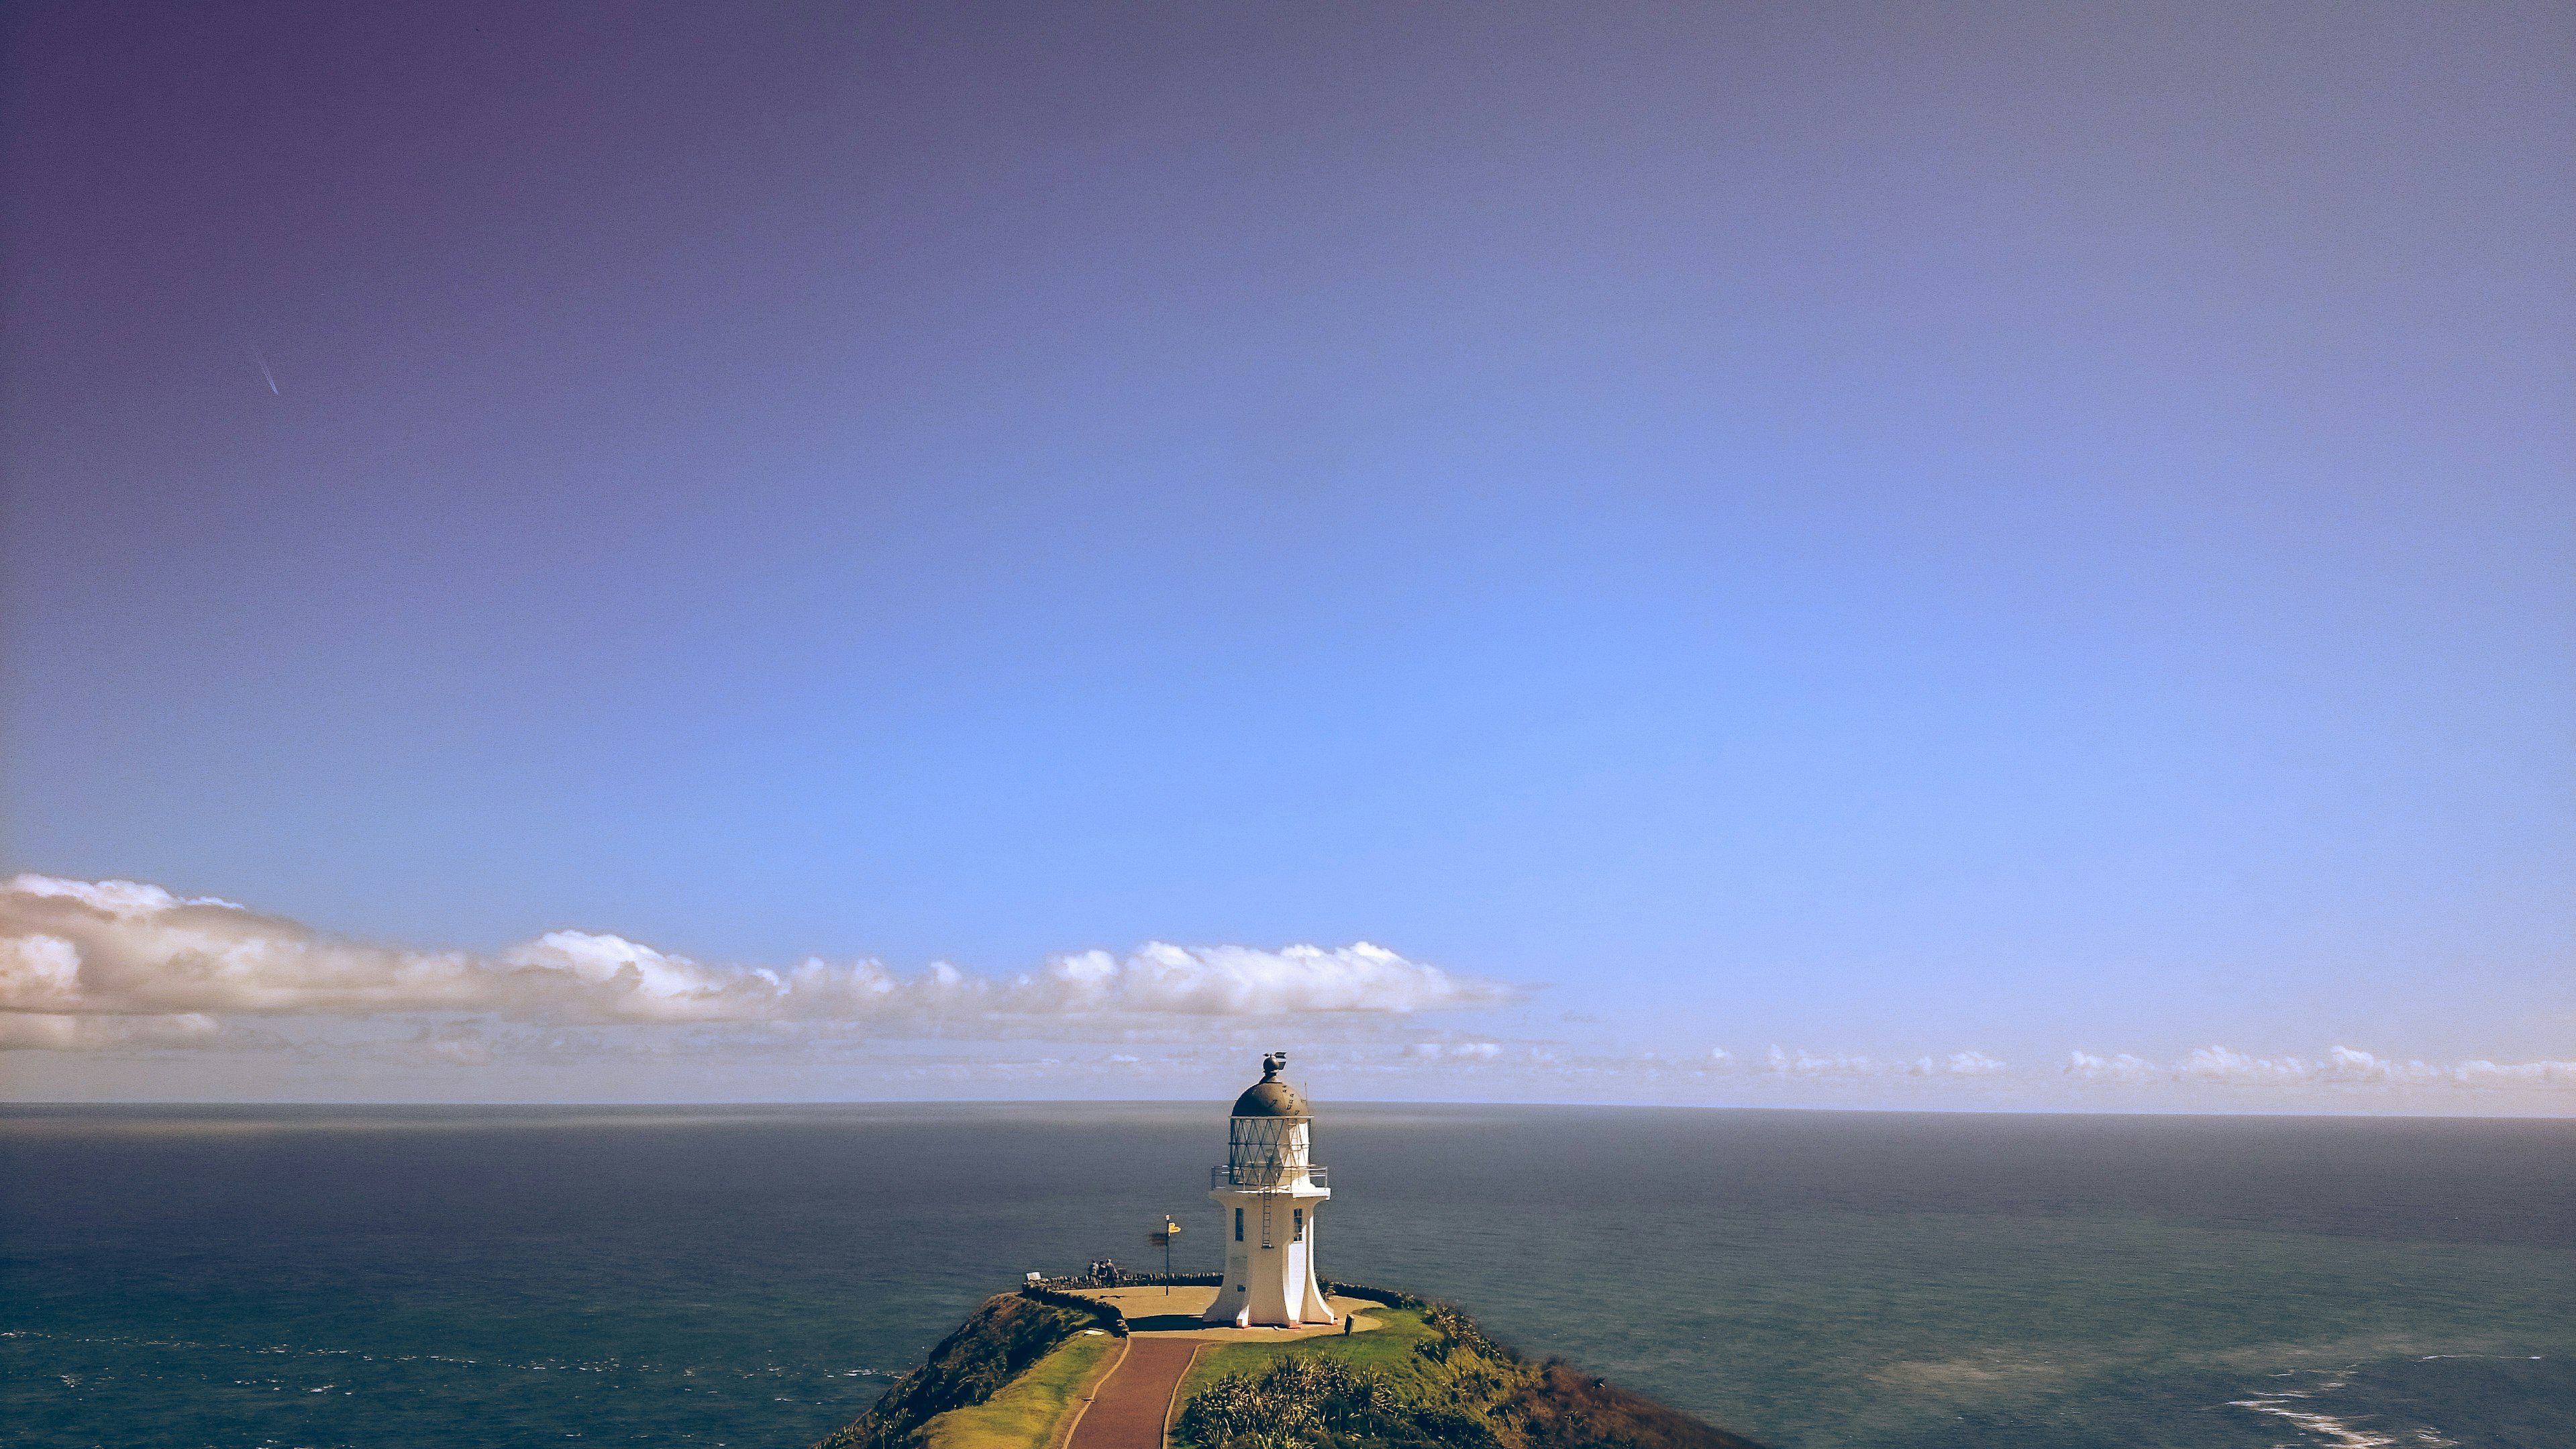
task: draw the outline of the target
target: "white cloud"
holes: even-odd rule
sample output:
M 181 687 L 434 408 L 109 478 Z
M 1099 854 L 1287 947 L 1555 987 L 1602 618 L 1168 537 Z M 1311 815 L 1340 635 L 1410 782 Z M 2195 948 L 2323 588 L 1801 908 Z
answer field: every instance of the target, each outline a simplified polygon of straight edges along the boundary
M 1975 1050 L 1950 1053 L 1944 1059 L 1925 1054 L 1910 1061 L 1878 1063 L 1866 1055 L 1816 1054 L 1802 1048 L 1791 1053 L 1774 1044 L 1766 1053 L 1763 1070 L 1773 1075 L 1798 1078 L 1934 1077 L 1947 1075 L 1990 1076 L 2007 1072 L 2008 1064 Z M 1713 1063 L 1722 1070 L 1732 1059 L 1722 1048 L 1711 1052 Z
M 1400 1054 L 1404 1059 L 1419 1061 L 1494 1061 L 1504 1052 L 1501 1043 L 1464 1041 L 1459 1042 L 1419 1042 L 1406 1046 Z
M 2546 1061 L 2501 1065 L 2482 1060 L 2472 1060 L 2451 1068 L 2451 1076 L 2463 1086 L 2542 1086 L 2576 1088 L 2576 1061 Z
M 1009 988 L 1020 1009 L 1049 1012 L 1112 1011 L 1227 1016 L 1354 1012 L 1405 1013 L 1504 1005 L 1518 994 L 1498 983 L 1457 976 L 1364 941 L 1332 950 L 1301 944 L 1274 951 L 1240 946 L 1193 948 L 1150 942 L 1121 961 L 1100 950 L 1053 958 L 1036 977 L 1022 977 Z
M 1815 1055 L 1802 1048 L 1791 1054 L 1774 1044 L 1767 1050 L 1765 1070 L 1773 1074 L 1800 1076 L 1866 1076 L 1874 1072 L 1873 1064 L 1867 1056 Z
M 1016 1032 L 1083 1021 L 1405 1015 L 1508 1004 L 1519 994 L 1503 984 L 1452 973 L 1364 941 L 1340 948 L 1146 945 L 1121 959 L 1099 949 L 1055 957 L 1036 971 L 1006 981 L 967 973 L 944 961 L 906 979 L 872 959 L 839 965 L 812 958 L 789 970 L 703 963 L 612 934 L 556 930 L 487 959 L 470 953 L 403 950 L 330 939 L 299 923 L 212 898 L 182 899 L 154 885 L 120 881 L 81 882 L 24 874 L 0 884 L 0 1018 L 11 1018 L 0 1045 L 74 1049 L 159 1035 L 173 1045 L 204 1035 L 193 1028 L 45 1024 L 32 1018 L 193 1020 L 238 1015 L 359 1017 L 392 1013 L 449 1013 L 525 1022 L 588 1024 L 831 1023 L 877 1035 L 919 1034 L 970 1021 Z
M 1919 1058 L 1905 1068 L 1906 1074 L 1925 1078 L 1946 1073 L 1955 1075 L 1986 1076 L 1998 1074 L 2007 1070 L 2006 1064 L 1981 1052 L 1967 1051 L 1950 1054 L 1945 1064 L 1928 1055 Z
M 2296 1058 L 2287 1058 L 2280 1062 L 2252 1057 L 2221 1046 L 2193 1050 L 2190 1057 L 2175 1070 L 2179 1079 L 2213 1082 L 2275 1084 L 2304 1080 L 2309 1076 L 2307 1065 Z
M 2126 1053 L 2107 1058 L 2078 1050 L 2072 1052 L 2064 1073 L 2088 1080 L 2109 1080 L 2127 1082 L 2143 1081 L 2157 1073 L 2156 1065 Z

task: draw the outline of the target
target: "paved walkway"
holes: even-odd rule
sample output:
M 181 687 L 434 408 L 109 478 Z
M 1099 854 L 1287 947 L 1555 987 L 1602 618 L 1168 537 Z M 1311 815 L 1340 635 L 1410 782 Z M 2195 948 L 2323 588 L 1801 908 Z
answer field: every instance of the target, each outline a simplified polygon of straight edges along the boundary
M 1132 1336 L 1125 1357 L 1104 1382 L 1074 1429 L 1067 1449 L 1161 1449 L 1166 1418 L 1174 1392 L 1200 1346 L 1199 1341 L 1181 1336 Z

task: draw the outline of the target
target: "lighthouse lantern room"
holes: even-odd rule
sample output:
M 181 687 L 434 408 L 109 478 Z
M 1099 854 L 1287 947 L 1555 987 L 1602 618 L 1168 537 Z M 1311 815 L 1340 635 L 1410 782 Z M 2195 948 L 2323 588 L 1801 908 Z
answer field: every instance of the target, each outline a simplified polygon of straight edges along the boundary
M 1211 1197 L 1225 1214 L 1226 1271 L 1223 1286 L 1205 1314 L 1207 1320 L 1238 1326 L 1295 1326 L 1335 1322 L 1315 1276 L 1313 1255 L 1320 1209 L 1330 1196 L 1326 1170 L 1311 1160 L 1311 1117 L 1304 1097 L 1279 1078 L 1288 1058 L 1275 1051 L 1263 1057 L 1263 1078 L 1237 1098 L 1230 1121 L 1228 1161 L 1211 1172 Z

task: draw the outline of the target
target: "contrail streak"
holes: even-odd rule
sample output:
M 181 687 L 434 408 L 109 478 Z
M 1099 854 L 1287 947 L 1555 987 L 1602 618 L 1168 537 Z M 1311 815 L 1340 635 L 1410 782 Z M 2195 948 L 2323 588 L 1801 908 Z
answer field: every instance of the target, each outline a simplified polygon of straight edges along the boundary
M 281 396 L 275 379 L 264 356 L 255 341 L 250 341 L 248 345 L 250 353 L 273 394 Z

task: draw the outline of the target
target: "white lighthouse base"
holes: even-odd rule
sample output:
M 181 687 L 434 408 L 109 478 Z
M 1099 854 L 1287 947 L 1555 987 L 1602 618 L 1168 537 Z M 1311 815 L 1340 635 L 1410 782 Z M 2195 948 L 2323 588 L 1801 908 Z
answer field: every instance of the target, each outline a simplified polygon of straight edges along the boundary
M 1224 1213 L 1226 1269 L 1223 1285 L 1203 1316 L 1203 1321 L 1243 1327 L 1294 1327 L 1337 1322 L 1337 1316 L 1327 1304 L 1313 1269 L 1317 1219 L 1330 1190 L 1303 1185 L 1285 1191 L 1214 1190 L 1210 1195 Z

